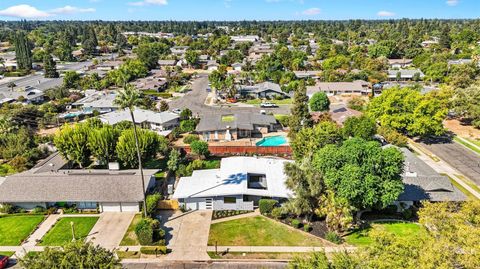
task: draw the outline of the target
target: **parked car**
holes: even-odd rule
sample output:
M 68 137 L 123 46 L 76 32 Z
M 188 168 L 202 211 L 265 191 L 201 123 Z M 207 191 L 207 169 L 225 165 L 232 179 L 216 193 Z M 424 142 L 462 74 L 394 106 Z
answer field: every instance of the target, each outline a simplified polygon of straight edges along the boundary
M 183 111 L 180 109 L 175 109 L 171 111 L 174 113 L 179 114 Z
M 263 103 L 261 103 L 261 107 L 264 108 L 275 108 L 279 106 L 273 103 L 267 102 Z
M 6 256 L 4 256 L 0 255 L 0 269 L 2 269 L 6 268 L 6 267 L 8 263 L 9 258 Z

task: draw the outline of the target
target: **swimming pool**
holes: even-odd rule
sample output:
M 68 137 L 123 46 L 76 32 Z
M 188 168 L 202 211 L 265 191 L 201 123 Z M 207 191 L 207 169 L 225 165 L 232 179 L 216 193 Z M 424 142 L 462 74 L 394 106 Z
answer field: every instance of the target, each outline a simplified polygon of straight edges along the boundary
M 256 146 L 280 146 L 287 143 L 287 141 L 285 137 L 283 136 L 272 136 L 270 137 L 266 137 L 256 143 Z

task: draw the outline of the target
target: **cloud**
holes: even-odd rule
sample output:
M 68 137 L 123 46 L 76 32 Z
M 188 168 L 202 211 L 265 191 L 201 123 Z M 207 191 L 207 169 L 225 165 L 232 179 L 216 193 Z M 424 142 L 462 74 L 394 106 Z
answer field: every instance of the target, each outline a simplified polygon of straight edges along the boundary
M 32 6 L 26 4 L 22 4 L 20 5 L 12 6 L 0 11 L 0 16 L 12 17 L 19 18 L 29 18 L 27 19 L 36 18 L 45 18 L 51 15 L 47 12 L 39 10 L 36 8 Z
M 386 11 L 379 11 L 377 14 L 377 16 L 384 17 L 392 17 L 396 15 L 394 12 Z
M 304 15 L 306 15 L 311 16 L 320 14 L 321 10 L 318 8 L 310 8 L 305 10 L 301 13 Z
M 90 13 L 97 11 L 93 8 L 80 8 L 68 5 L 63 7 L 57 8 L 47 11 L 43 11 L 29 5 L 23 4 L 22 5 L 12 6 L 3 10 L 0 10 L 0 16 L 28 19 L 39 19 L 57 15 L 67 15 L 81 13 Z
M 455 6 L 459 4 L 459 0 L 447 0 L 446 3 L 448 6 Z
M 50 13 L 55 14 L 67 14 L 86 13 L 91 13 L 97 11 L 93 8 L 80 8 L 68 5 L 63 7 L 54 9 L 50 11 Z
M 127 3 L 132 6 L 142 6 L 155 5 L 159 5 L 159 6 L 163 5 L 167 5 L 168 3 L 168 1 L 166 0 L 142 0 L 144 1 L 132 2 Z

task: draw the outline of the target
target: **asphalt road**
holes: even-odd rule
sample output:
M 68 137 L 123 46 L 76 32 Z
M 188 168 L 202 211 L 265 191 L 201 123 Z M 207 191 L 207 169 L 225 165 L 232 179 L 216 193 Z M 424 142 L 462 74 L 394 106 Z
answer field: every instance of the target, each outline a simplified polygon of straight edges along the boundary
M 182 109 L 189 108 L 195 114 L 201 115 L 222 113 L 251 112 L 258 113 L 262 110 L 276 114 L 290 114 L 290 106 L 286 105 L 283 105 L 278 108 L 274 108 L 246 107 L 238 107 L 234 105 L 212 106 L 205 105 L 205 101 L 207 97 L 208 93 L 206 89 L 208 88 L 208 77 L 202 76 L 194 81 L 192 85 L 192 91 L 188 92 L 186 95 L 179 99 L 171 101 L 169 104 L 170 110 L 178 109 Z
M 266 269 L 282 269 L 287 268 L 287 263 L 283 262 L 248 261 L 244 262 L 217 262 L 213 261 L 205 262 L 169 262 L 163 261 L 158 263 L 124 263 L 122 268 L 129 269 L 255 269 L 259 268 Z
M 459 144 L 451 141 L 443 140 L 445 141 L 438 141 L 426 143 L 421 143 L 423 147 L 424 147 L 459 171 L 467 177 L 473 181 L 480 187 L 480 156 L 470 150 Z

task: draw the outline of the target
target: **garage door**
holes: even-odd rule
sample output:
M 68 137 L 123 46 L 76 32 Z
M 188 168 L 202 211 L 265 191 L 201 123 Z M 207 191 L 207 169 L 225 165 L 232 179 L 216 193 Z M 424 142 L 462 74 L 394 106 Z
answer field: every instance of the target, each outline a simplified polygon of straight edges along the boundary
M 138 203 L 121 203 L 121 212 L 138 212 L 140 211 Z
M 206 209 L 206 205 L 205 198 L 189 198 L 191 199 L 186 199 L 186 208 L 192 210 L 199 210 Z
M 102 211 L 105 212 L 121 212 L 121 207 L 120 203 L 102 203 Z

